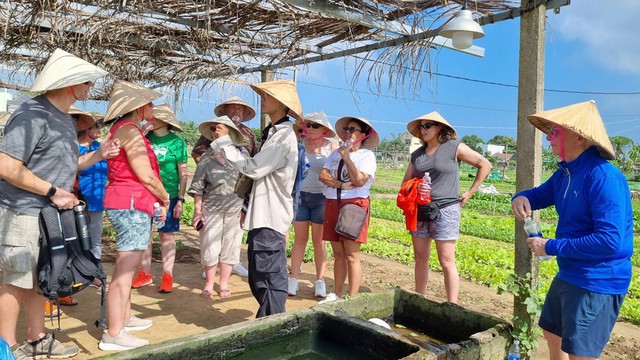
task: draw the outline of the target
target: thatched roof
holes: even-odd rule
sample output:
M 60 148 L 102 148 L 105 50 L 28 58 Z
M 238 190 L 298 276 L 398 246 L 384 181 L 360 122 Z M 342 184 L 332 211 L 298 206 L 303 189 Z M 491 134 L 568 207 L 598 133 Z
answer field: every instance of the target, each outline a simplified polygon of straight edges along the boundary
M 165 84 L 177 87 L 205 79 L 205 83 L 267 68 L 347 55 L 346 50 L 355 48 L 369 57 L 391 66 L 386 70 L 397 71 L 396 80 L 405 70 L 397 70 L 398 65 L 428 69 L 430 40 L 416 35 L 440 26 L 460 9 L 461 0 L 197 0 L 122 0 L 118 1 L 88 0 L 71 1 L 59 0 L 40 0 L 36 1 L 0 1 L 0 23 L 2 30 L 0 62 L 13 69 L 33 74 L 39 70 L 53 50 L 61 48 L 108 70 L 114 78 L 139 82 L 148 85 Z M 520 2 L 501 0 L 469 1 L 470 8 L 478 14 L 502 13 L 518 7 Z M 368 53 L 362 46 L 387 49 Z M 18 83 L 20 77 L 12 77 L 13 85 L 31 85 Z M 429 38 L 437 32 L 428 32 Z

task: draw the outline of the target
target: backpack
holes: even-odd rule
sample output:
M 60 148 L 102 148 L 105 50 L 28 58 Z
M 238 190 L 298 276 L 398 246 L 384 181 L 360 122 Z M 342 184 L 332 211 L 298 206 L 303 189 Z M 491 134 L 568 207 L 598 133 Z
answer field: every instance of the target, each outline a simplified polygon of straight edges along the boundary
M 60 305 L 59 298 L 73 295 L 91 285 L 94 280 L 98 279 L 102 281 L 101 308 L 101 317 L 94 325 L 106 328 L 106 275 L 103 270 L 102 263 L 89 251 L 83 251 L 79 238 L 77 234 L 74 210 L 58 210 L 52 203 L 51 206 L 46 206 L 41 210 L 39 218 L 40 236 L 40 250 L 37 267 L 38 273 L 38 285 L 43 295 L 58 306 Z M 58 314 L 58 326 L 60 321 Z

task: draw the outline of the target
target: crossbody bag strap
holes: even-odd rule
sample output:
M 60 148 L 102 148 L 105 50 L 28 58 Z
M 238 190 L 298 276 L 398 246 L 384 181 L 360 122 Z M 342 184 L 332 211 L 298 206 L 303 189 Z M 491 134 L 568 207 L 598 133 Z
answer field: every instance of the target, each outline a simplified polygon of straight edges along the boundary
M 341 177 L 341 172 L 344 165 L 344 161 L 342 158 L 339 162 L 338 168 L 337 171 L 337 180 L 341 182 L 342 182 Z M 341 201 L 341 185 L 338 189 L 337 187 L 337 193 L 338 207 L 340 207 Z

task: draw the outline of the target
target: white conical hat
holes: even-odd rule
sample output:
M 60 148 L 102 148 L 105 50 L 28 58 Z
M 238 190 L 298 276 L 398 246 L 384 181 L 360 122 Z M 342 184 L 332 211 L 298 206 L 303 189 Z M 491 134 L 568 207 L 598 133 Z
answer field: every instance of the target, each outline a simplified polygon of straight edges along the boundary
M 349 116 L 340 118 L 336 121 L 335 128 L 338 136 L 341 140 L 345 140 L 345 135 L 344 126 L 348 125 L 351 120 L 357 120 L 365 124 L 369 127 L 371 131 L 369 135 L 362 143 L 361 147 L 371 150 L 375 150 L 380 141 L 379 137 L 373 126 L 371 124 L 367 119 L 360 117 L 356 117 Z
M 88 81 L 93 81 L 108 74 L 108 72 L 75 56 L 60 49 L 56 49 L 47 62 L 31 88 L 32 92 L 44 92 L 44 91 L 64 88 L 70 86 L 81 84 Z
M 232 105 L 232 104 L 244 106 L 245 110 L 241 122 L 245 122 L 250 120 L 254 118 L 256 114 L 255 110 L 251 106 L 245 102 L 238 96 L 232 96 L 232 97 L 218 105 L 214 109 L 214 114 L 219 117 L 227 114 L 225 109 L 227 105 Z
M 615 153 L 594 100 L 575 104 L 560 108 L 540 112 L 528 116 L 529 122 L 537 128 L 546 134 L 555 125 L 559 125 L 566 129 L 574 132 L 594 143 L 598 146 L 601 154 L 605 159 L 612 160 L 615 158 Z
M 120 80 L 114 84 L 112 91 L 109 97 L 110 101 L 104 120 L 105 123 L 109 122 L 120 116 L 124 115 L 145 105 L 163 96 L 163 94 L 126 81 Z
M 176 116 L 168 104 L 164 103 L 154 107 L 153 112 L 154 118 L 167 124 L 179 131 L 183 131 L 178 120 Z
M 229 135 L 231 138 L 233 143 L 240 143 L 240 144 L 244 142 L 244 137 L 240 131 L 229 117 L 224 115 L 217 118 L 205 121 L 200 124 L 198 129 L 202 136 L 212 141 L 215 140 L 212 134 L 211 127 L 218 123 L 227 126 L 229 129 Z
M 407 124 L 407 129 L 413 136 L 419 138 L 417 139 L 422 139 L 422 134 L 419 127 L 422 121 L 429 120 L 446 126 L 451 129 L 453 133 L 457 133 L 454 127 L 447 122 L 437 111 L 433 111 L 433 112 L 423 115 L 413 120 Z

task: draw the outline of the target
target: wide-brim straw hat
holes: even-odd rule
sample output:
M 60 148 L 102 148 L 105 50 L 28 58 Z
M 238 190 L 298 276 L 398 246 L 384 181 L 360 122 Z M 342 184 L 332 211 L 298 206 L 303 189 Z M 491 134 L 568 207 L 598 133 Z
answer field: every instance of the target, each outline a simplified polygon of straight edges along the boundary
M 60 49 L 56 49 L 49 59 L 31 87 L 31 91 L 36 92 L 43 92 L 49 90 L 59 89 L 84 83 L 88 81 L 93 81 L 108 74 L 108 72 L 86 61 Z
M 615 159 L 615 153 L 594 100 L 583 102 L 555 109 L 544 111 L 527 116 L 531 124 L 546 134 L 553 126 L 558 125 L 566 129 L 574 132 L 594 143 L 598 146 L 600 152 L 603 157 L 609 160 Z
M 226 125 L 229 129 L 229 135 L 234 144 L 240 143 L 244 142 L 244 137 L 242 134 L 233 122 L 228 116 L 224 115 L 217 118 L 205 121 L 200 124 L 198 128 L 200 134 L 209 140 L 213 141 L 214 139 L 211 131 L 211 127 L 215 124 L 221 124 Z
M 338 136 L 341 140 L 345 140 L 345 131 L 342 129 L 352 120 L 358 120 L 364 123 L 371 128 L 372 134 L 363 141 L 361 147 L 371 150 L 374 150 L 380 142 L 380 138 L 374 128 L 369 121 L 364 118 L 358 117 L 342 117 L 336 121 L 335 128 Z
M 251 120 L 256 116 L 256 112 L 250 105 L 245 102 L 238 96 L 233 96 L 215 107 L 214 110 L 214 114 L 219 117 L 227 114 L 225 109 L 227 105 L 240 105 L 246 108 L 243 113 L 243 117 L 240 122 L 245 122 Z
M 319 111 L 303 115 L 303 121 L 307 122 L 316 123 L 322 125 L 331 132 L 324 137 L 328 138 L 333 138 L 337 136 L 337 134 L 330 123 L 326 115 L 323 111 Z M 293 125 L 295 132 L 298 128 L 298 123 Z
M 415 137 L 422 139 L 422 134 L 420 129 L 420 125 L 422 121 L 430 121 L 438 123 L 445 126 L 449 128 L 457 135 L 455 128 L 451 125 L 436 111 L 423 115 L 411 121 L 407 125 L 407 130 Z
M 100 119 L 97 115 L 80 109 L 72 105 L 69 110 L 68 114 L 73 116 L 74 115 L 79 116 L 75 123 L 77 131 L 81 131 L 88 130 L 93 124 L 97 123 Z
M 275 81 L 264 82 L 255 84 L 250 84 L 250 87 L 260 95 L 270 95 L 283 104 L 289 109 L 289 113 L 298 121 L 302 121 L 302 109 L 295 83 L 291 80 L 277 80 Z M 275 121 L 279 119 L 271 119 Z
M 170 126 L 174 129 L 179 131 L 183 131 L 177 118 L 175 114 L 172 110 L 168 104 L 165 103 L 158 105 L 153 108 L 153 115 L 155 119 L 164 122 Z
M 112 91 L 109 97 L 110 101 L 104 120 L 105 123 L 109 122 L 117 118 L 141 107 L 163 96 L 163 94 L 153 90 L 148 89 L 139 85 L 120 80 L 114 84 Z

